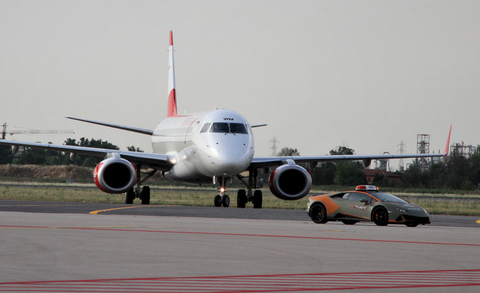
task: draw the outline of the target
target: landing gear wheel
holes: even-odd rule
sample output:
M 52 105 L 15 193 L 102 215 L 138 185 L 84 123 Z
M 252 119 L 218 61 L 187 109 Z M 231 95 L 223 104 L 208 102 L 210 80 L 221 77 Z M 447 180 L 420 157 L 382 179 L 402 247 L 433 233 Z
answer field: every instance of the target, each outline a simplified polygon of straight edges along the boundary
M 388 224 L 389 219 L 388 212 L 385 208 L 381 207 L 377 208 L 372 212 L 372 219 L 375 224 L 379 226 L 387 226 Z
M 254 208 L 259 209 L 263 208 L 262 207 L 263 198 L 262 197 L 262 191 L 260 190 L 255 190 L 254 193 L 253 198 L 253 202 Z
M 133 204 L 133 201 L 135 197 L 135 194 L 133 189 L 129 189 L 131 190 L 127 191 L 125 200 L 125 204 Z
M 148 186 L 144 186 L 141 192 L 140 199 L 141 197 L 141 203 L 147 205 L 151 204 L 150 203 L 150 187 Z
M 223 199 L 222 200 L 222 205 L 225 207 L 229 207 L 230 203 L 230 199 L 228 195 L 224 195 Z
M 313 222 L 319 224 L 323 224 L 328 222 L 327 217 L 327 213 L 326 209 L 324 205 L 317 203 L 319 204 L 314 204 L 310 209 L 309 214 Z
M 216 207 L 220 207 L 222 204 L 222 199 L 220 195 L 216 195 L 214 199 L 215 208 Z
M 351 220 L 342 220 L 342 222 L 346 225 L 353 225 L 357 223 L 359 221 Z
M 237 208 L 245 208 L 247 200 L 246 192 L 245 189 L 239 189 L 237 195 Z

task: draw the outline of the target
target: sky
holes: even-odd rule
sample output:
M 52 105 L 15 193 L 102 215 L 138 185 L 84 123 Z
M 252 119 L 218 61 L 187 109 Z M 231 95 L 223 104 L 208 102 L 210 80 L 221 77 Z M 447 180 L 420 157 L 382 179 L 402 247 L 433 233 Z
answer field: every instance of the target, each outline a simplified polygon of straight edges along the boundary
M 480 1 L 303 1 L 267 0 L 243 1 L 54 1 L 0 0 L 0 123 L 8 122 L 8 129 L 74 130 L 76 134 L 34 135 L 20 134 L 6 137 L 18 141 L 63 143 L 64 139 L 84 137 L 107 140 L 123 149 L 131 145 L 152 152 L 149 136 L 68 120 L 65 116 L 70 116 L 149 129 L 153 129 L 166 115 L 169 30 L 174 32 L 177 105 L 181 114 L 223 108 L 239 112 L 252 124 L 269 124 L 254 130 L 257 156 L 271 156 L 274 137 L 277 141 L 277 151 L 284 147 L 295 148 L 303 155 L 324 155 L 341 146 L 352 148 L 358 155 L 399 153 L 401 141 L 405 144 L 405 153 L 416 153 L 418 134 L 430 134 L 430 150 L 436 152 L 445 148 L 449 127 L 453 125 L 451 143 L 480 144 L 478 116 L 480 84 Z M 396 168 L 397 162 L 391 162 L 391 169 Z

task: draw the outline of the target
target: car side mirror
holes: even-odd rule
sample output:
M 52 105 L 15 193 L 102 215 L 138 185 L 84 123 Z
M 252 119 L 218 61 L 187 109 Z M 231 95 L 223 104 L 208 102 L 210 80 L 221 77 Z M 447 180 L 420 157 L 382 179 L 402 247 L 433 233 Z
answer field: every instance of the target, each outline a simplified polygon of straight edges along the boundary
M 369 200 L 365 199 L 360 199 L 360 202 L 364 203 L 365 205 L 369 203 Z

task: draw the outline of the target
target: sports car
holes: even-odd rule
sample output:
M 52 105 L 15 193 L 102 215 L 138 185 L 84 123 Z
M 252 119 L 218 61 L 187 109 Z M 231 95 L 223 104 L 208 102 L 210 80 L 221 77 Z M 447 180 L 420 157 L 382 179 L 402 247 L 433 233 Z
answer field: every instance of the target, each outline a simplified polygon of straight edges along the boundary
M 352 191 L 320 195 L 310 197 L 307 206 L 307 212 L 314 223 L 322 224 L 331 221 L 341 221 L 345 224 L 352 225 L 360 221 L 372 221 L 379 226 L 385 226 L 389 224 L 404 224 L 409 227 L 415 227 L 421 224 L 430 224 L 429 214 L 419 206 L 412 204 L 393 195 L 386 193 L 380 192 L 378 187 L 371 185 L 359 185 Z

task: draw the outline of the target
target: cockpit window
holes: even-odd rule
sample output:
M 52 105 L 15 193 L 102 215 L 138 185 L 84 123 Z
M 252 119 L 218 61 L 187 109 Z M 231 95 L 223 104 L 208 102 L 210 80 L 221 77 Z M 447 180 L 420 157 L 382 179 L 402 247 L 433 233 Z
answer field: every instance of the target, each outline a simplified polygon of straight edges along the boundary
M 229 128 L 228 123 L 213 123 L 211 128 L 210 131 L 210 132 L 219 133 L 227 133 L 229 132 Z
M 200 132 L 201 133 L 209 132 L 214 133 L 224 133 L 243 134 L 248 134 L 247 124 L 237 123 L 229 123 L 219 122 L 215 122 L 213 123 L 205 123 L 202 128 Z
M 207 132 L 210 127 L 211 123 L 205 123 L 202 128 L 200 132 L 203 133 Z
M 245 134 L 247 134 L 248 133 L 246 128 L 244 124 L 238 123 L 230 123 L 230 128 L 232 133 Z

